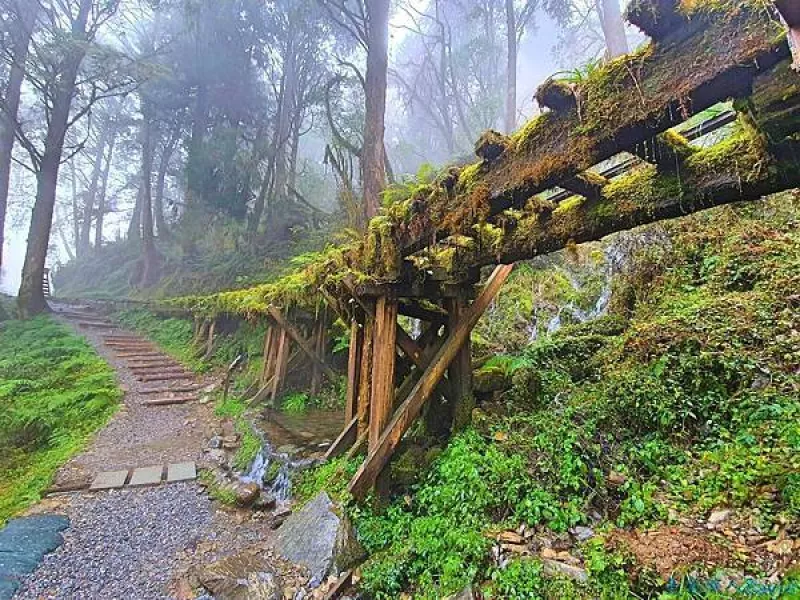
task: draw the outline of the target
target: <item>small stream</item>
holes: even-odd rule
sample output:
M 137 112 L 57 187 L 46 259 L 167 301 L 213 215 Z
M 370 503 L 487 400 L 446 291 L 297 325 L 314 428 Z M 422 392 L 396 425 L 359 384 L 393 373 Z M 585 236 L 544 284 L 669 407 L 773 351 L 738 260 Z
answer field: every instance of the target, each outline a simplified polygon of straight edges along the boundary
M 279 505 L 286 505 L 291 499 L 291 473 L 317 464 L 331 443 L 339 434 L 344 424 L 343 410 L 312 409 L 296 414 L 268 409 L 250 421 L 253 429 L 261 440 L 261 448 L 246 473 L 240 474 L 238 478 L 241 483 L 255 483 L 265 492 L 273 497 Z

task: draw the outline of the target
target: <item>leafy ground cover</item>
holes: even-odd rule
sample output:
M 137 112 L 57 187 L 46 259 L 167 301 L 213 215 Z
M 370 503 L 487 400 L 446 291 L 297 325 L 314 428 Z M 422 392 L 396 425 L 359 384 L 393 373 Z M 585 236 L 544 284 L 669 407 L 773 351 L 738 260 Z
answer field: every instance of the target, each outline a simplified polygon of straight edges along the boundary
M 445 598 L 470 584 L 480 585 L 485 598 L 800 598 L 797 557 L 800 553 L 800 246 L 798 195 L 787 192 L 762 203 L 719 209 L 666 225 L 670 242 L 637 252 L 632 268 L 614 281 L 613 315 L 590 323 L 567 327 L 508 358 L 514 388 L 475 412 L 472 427 L 451 439 L 444 451 L 431 453 L 430 467 L 409 485 L 396 487 L 388 501 L 349 508 L 370 558 L 361 568 L 361 586 L 369 598 Z M 341 496 L 340 483 L 352 466 L 334 463 L 305 475 L 299 488 L 306 497 L 325 485 Z
M 82 449 L 91 435 L 105 424 L 114 412 L 121 394 L 117 386 L 112 369 L 98 357 L 89 344 L 47 316 L 28 321 L 11 320 L 0 324 L 0 464 L 0 523 L 39 499 L 41 493 L 49 484 L 54 473 L 68 458 Z

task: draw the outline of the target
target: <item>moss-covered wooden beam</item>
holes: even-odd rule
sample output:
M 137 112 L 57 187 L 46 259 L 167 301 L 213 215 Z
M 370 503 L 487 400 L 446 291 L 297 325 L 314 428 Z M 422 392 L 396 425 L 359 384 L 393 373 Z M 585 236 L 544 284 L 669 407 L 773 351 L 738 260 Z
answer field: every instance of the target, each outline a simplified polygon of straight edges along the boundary
M 491 157 L 461 170 L 457 182 L 434 187 L 428 196 L 416 198 L 406 215 L 381 223 L 381 233 L 370 244 L 386 257 L 392 245 L 405 257 L 453 233 L 465 233 L 476 223 L 510 208 L 521 208 L 532 197 L 625 150 L 642 143 L 723 100 L 749 96 L 754 79 L 790 55 L 785 32 L 763 1 L 746 0 L 738 2 L 693 2 L 685 11 L 687 23 L 677 36 L 673 31 L 668 42 L 655 42 L 639 52 L 612 61 L 574 87 L 575 106 L 559 111 L 550 111 L 526 124 L 517 134 L 505 140 L 492 136 Z M 386 270 L 374 273 L 377 277 L 396 278 L 399 260 L 373 261 L 370 266 Z
M 709 149 L 700 151 L 687 158 L 679 174 L 660 173 L 655 165 L 645 165 L 605 186 L 600 198 L 593 200 L 576 197 L 557 206 L 544 201 L 532 201 L 519 219 L 507 221 L 501 239 L 470 254 L 463 254 L 460 258 L 469 266 L 507 263 L 553 252 L 572 244 L 597 240 L 612 233 L 738 201 L 758 199 L 766 195 L 800 185 L 800 142 L 783 140 L 781 158 L 774 155 L 766 138 L 745 123 L 734 136 Z M 459 265 L 454 265 L 454 277 L 458 272 Z

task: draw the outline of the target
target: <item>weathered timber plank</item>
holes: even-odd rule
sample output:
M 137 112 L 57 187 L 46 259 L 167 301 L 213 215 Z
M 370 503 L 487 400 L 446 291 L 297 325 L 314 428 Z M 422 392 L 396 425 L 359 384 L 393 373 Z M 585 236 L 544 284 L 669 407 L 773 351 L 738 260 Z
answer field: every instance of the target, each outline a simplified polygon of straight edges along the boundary
M 288 334 L 285 329 L 281 327 L 278 336 L 275 365 L 275 371 L 272 379 L 271 400 L 274 402 L 283 386 L 286 373 L 290 350 L 290 340 Z
M 372 383 L 369 434 L 369 445 L 370 449 L 376 446 L 385 427 L 391 416 L 394 403 L 395 381 L 396 349 L 398 326 L 397 322 L 398 306 L 396 299 L 384 296 L 379 298 L 376 303 L 372 371 Z
M 374 326 L 375 321 L 374 308 L 369 312 L 365 312 L 364 326 L 362 334 L 363 338 L 359 376 L 358 400 L 356 409 L 359 420 L 359 424 L 358 428 L 359 436 L 363 433 L 367 433 L 369 420 L 371 397 L 371 374 L 373 350 Z
M 361 355 L 363 340 L 363 330 L 355 318 L 351 320 L 350 339 L 348 358 L 347 386 L 345 404 L 345 422 L 349 422 L 353 419 L 357 417 L 357 405 L 359 393 Z
M 386 428 L 349 484 L 349 489 L 355 498 L 363 498 L 369 488 L 373 485 L 379 474 L 390 458 L 405 433 L 419 414 L 424 404 L 461 348 L 482 315 L 507 279 L 513 269 L 513 265 L 500 265 L 494 270 L 481 294 L 465 312 L 462 320 L 454 330 L 450 332 L 447 339 L 407 398 L 399 408 Z

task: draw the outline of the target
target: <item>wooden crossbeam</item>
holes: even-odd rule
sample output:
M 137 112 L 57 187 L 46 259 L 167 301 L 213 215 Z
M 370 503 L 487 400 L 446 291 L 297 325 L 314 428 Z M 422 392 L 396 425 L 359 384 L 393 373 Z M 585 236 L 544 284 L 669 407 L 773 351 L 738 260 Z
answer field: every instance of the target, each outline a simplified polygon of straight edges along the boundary
M 287 319 L 283 315 L 276 307 L 270 305 L 267 310 L 270 315 L 278 324 L 294 341 L 307 356 L 321 367 L 323 371 L 330 381 L 335 382 L 338 378 L 337 373 L 316 353 L 311 345 Z
M 570 178 L 562 182 L 559 186 L 572 193 L 591 199 L 596 199 L 600 197 L 604 186 L 608 183 L 608 180 L 602 176 L 588 171 Z
M 465 310 L 461 321 L 450 331 L 446 340 L 431 362 L 419 381 L 399 408 L 392 419 L 370 451 L 366 459 L 349 484 L 349 491 L 357 498 L 363 498 L 369 488 L 373 486 L 379 474 L 390 458 L 405 433 L 419 415 L 422 408 L 465 343 L 480 318 L 499 291 L 513 270 L 513 265 L 500 265 L 494 270 L 482 292 L 469 308 Z
M 439 312 L 422 307 L 418 303 L 408 300 L 404 302 L 402 300 L 399 306 L 399 314 L 431 323 L 445 324 L 447 320 L 447 316 L 443 311 Z

